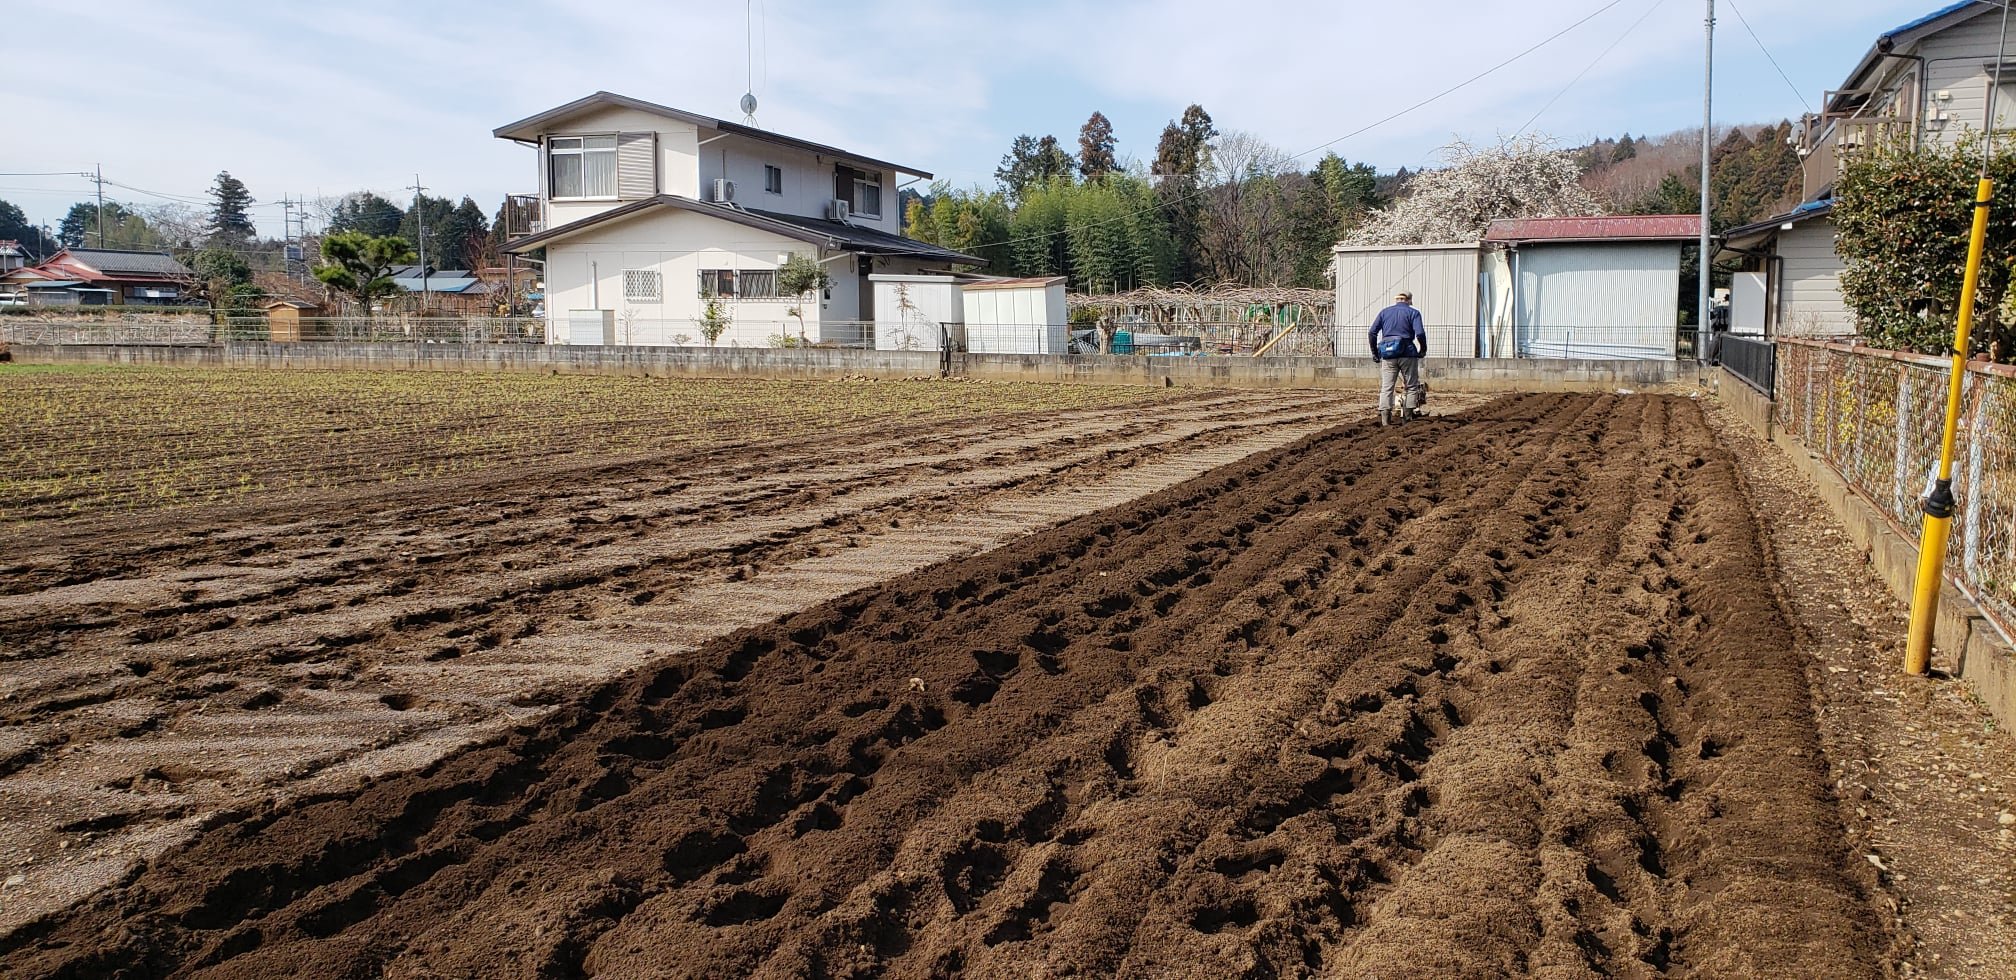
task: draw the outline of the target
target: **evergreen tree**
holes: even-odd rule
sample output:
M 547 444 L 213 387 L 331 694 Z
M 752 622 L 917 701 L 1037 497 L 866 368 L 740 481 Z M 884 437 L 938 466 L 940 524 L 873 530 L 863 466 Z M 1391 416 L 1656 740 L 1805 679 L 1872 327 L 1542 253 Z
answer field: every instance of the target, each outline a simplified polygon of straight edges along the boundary
M 463 249 L 450 247 L 449 239 L 444 233 L 456 208 L 455 203 L 444 197 L 431 197 L 423 194 L 417 196 L 414 204 L 408 208 L 402 217 L 397 236 L 417 248 L 424 257 L 426 264 L 438 270 L 456 268 L 455 259 L 462 255 Z M 420 231 L 423 217 L 426 234 L 423 241 Z
M 1172 273 L 1180 281 L 1192 281 L 1200 270 L 1196 260 L 1201 233 L 1201 207 L 1197 197 L 1200 177 L 1209 158 L 1209 141 L 1218 134 L 1209 114 L 1199 105 L 1193 104 L 1185 110 L 1180 119 L 1167 125 L 1159 141 L 1152 171 L 1157 179 L 1156 189 L 1177 248 L 1178 262 Z
M 73 204 L 58 227 L 57 243 L 66 248 L 149 249 L 161 246 L 160 236 L 151 229 L 144 218 L 120 202 L 108 200 L 104 204 L 102 214 L 102 237 L 99 205 L 93 200 Z M 34 236 L 31 229 L 29 233 L 31 243 Z
M 398 205 L 369 191 L 347 194 L 332 212 L 329 227 L 330 232 L 360 231 L 375 237 L 396 234 L 399 230 L 405 214 Z
M 430 261 L 439 269 L 473 269 L 481 264 L 489 232 L 489 222 L 481 207 L 466 195 L 459 204 L 441 220 L 438 232 L 430 217 L 429 235 L 438 243 L 439 259 L 435 258 L 434 248 L 430 247 Z
M 357 302 L 363 316 L 370 317 L 374 299 L 396 293 L 399 288 L 389 275 L 392 269 L 415 261 L 417 257 L 412 247 L 405 239 L 396 236 L 374 237 L 359 232 L 331 233 L 322 239 L 321 252 L 324 262 L 314 269 L 315 278 L 334 290 L 346 294 Z
M 1115 149 L 1116 144 L 1111 123 L 1101 112 L 1094 111 L 1080 130 L 1078 164 L 1081 175 L 1088 180 L 1097 180 L 1116 169 Z
M 217 176 L 210 192 L 212 207 L 207 229 L 213 243 L 240 244 L 251 241 L 256 235 L 256 229 L 248 211 L 254 200 L 245 185 L 225 171 L 221 171 Z
M 1015 139 L 996 172 L 996 178 L 1012 198 L 1019 202 L 1028 189 L 1044 185 L 1057 178 L 1069 179 L 1076 168 L 1076 161 L 1063 149 L 1054 136 L 1047 135 L 1039 138 L 1021 134 Z
M 38 247 L 38 232 L 35 226 L 29 223 L 23 211 L 17 206 L 4 200 L 0 200 L 0 240 L 17 242 L 28 252 L 33 253 Z
M 1609 157 L 1609 162 L 1614 164 L 1633 158 L 1637 155 L 1637 146 L 1632 136 L 1627 132 L 1613 147 Z

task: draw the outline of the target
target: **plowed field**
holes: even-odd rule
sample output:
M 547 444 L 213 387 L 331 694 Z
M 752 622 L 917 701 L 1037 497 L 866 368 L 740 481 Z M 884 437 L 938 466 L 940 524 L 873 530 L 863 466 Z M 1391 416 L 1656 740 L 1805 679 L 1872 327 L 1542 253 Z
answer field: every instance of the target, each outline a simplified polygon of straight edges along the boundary
M 1878 974 L 1889 937 L 1844 836 L 1814 729 L 1805 675 L 1732 461 L 1685 398 L 1520 396 L 1403 428 L 1337 427 L 986 553 L 934 565 L 668 658 L 637 655 L 638 668 L 480 746 L 363 788 L 227 814 L 125 883 L 0 940 L 0 974 L 28 976 L 1031 976 L 1864 976 Z M 454 673 L 425 696 L 453 697 Z

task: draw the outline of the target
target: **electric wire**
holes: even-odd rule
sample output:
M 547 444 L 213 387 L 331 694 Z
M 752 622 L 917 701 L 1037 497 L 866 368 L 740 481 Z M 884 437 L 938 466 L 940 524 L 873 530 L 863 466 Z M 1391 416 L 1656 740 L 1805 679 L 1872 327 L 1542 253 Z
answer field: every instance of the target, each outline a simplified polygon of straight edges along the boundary
M 1620 4 L 1624 0 L 1610 0 L 1598 8 L 1521 51 L 1434 94 L 1335 138 L 1298 153 L 1290 155 L 1289 159 L 1301 159 L 1363 134 L 1414 112 L 1461 90 L 1527 57 Z M 1200 188 L 1186 194 L 1139 209 L 1079 227 L 1094 227 L 1128 221 L 1143 215 L 1203 196 L 1210 189 Z M 1051 237 L 1045 233 L 993 242 L 980 243 L 964 247 L 972 249 L 999 247 Z
M 1616 39 L 1593 59 L 1523 124 L 1514 134 L 1515 138 L 1533 126 L 1542 115 L 1564 96 L 1654 13 L 1663 5 L 1664 0 L 1657 0 L 1636 20 L 1631 23 Z
M 1736 14 L 1738 19 L 1760 51 L 1762 52 L 1785 83 L 1792 91 L 1809 113 L 1814 110 L 1799 88 L 1795 85 L 1767 47 L 1763 43 L 1733 0 L 1723 0 Z

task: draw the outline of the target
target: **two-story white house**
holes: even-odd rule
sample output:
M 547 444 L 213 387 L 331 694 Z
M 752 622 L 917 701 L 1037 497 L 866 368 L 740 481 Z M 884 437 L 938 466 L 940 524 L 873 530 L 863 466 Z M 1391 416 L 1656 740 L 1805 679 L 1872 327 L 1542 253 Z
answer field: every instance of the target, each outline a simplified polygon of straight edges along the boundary
M 928 171 L 604 91 L 495 129 L 493 135 L 537 149 L 539 219 L 532 233 L 508 243 L 505 250 L 517 256 L 544 249 L 548 341 L 648 345 L 702 345 L 701 316 L 711 298 L 731 320 L 717 345 L 764 346 L 802 335 L 810 343 L 872 343 L 873 297 L 869 274 L 945 273 L 981 264 L 983 260 L 901 236 L 898 190 L 905 178 L 929 179 Z M 795 253 L 820 262 L 832 281 L 823 294 L 810 297 L 779 296 L 774 272 Z
M 1941 7 L 1879 36 L 1838 88 L 1825 92 L 1819 112 L 1803 116 L 1798 138 L 1803 171 L 1804 201 L 1790 212 L 1726 232 L 1723 250 L 1743 257 L 1746 271 L 1739 273 L 1732 291 L 1731 324 L 1736 331 L 1780 335 L 1852 335 L 1856 326 L 1838 288 L 1844 264 L 1835 247 L 1831 205 L 1836 178 L 1847 159 L 1880 143 L 1926 146 L 1948 145 L 1981 132 L 1985 120 L 1998 131 L 2016 127 L 2016 52 L 2010 52 L 1995 99 L 1995 119 L 1984 120 L 1985 103 L 1995 76 L 2000 6 L 1987 0 L 1966 0 Z

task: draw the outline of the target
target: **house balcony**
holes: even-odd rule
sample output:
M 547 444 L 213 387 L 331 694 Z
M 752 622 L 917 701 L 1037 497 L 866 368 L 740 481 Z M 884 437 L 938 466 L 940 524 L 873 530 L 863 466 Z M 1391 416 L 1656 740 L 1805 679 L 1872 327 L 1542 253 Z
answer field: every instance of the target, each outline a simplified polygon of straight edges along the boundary
M 547 225 L 543 202 L 538 194 L 512 194 L 507 196 L 504 212 L 505 238 L 507 242 L 537 234 L 546 230 Z

